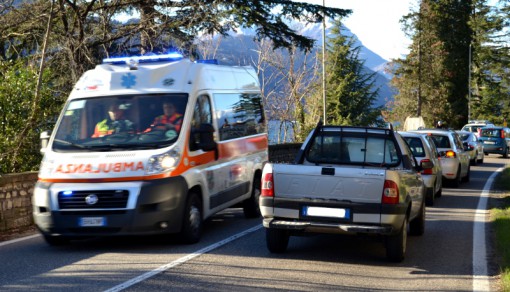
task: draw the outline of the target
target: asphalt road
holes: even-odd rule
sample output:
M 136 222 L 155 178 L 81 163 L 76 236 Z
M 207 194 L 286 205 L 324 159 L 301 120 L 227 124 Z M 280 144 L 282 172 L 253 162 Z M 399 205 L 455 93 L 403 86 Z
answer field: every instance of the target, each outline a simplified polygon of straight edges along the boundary
M 442 197 L 437 199 L 433 207 L 427 207 L 425 235 L 418 237 L 409 236 L 405 261 L 397 264 L 386 261 L 384 245 L 377 238 L 330 235 L 321 235 L 305 237 L 291 237 L 287 253 L 274 255 L 268 252 L 265 243 L 265 232 L 259 219 L 245 219 L 241 209 L 230 209 L 219 214 L 207 222 L 203 239 L 200 243 L 192 245 L 182 245 L 174 238 L 156 238 L 152 237 L 136 238 L 97 239 L 75 242 L 68 246 L 49 247 L 40 236 L 34 236 L 14 243 L 0 245 L 0 291 L 169 291 L 244 291 L 248 290 L 287 291 L 354 291 L 367 290 L 390 291 L 470 291 L 486 290 L 498 291 L 496 278 L 499 272 L 495 261 L 489 226 L 481 222 L 485 228 L 487 241 L 481 240 L 482 246 L 487 248 L 487 276 L 478 274 L 474 278 L 473 247 L 480 247 L 473 243 L 474 221 L 482 221 L 476 216 L 480 195 L 490 175 L 510 160 L 491 155 L 480 165 L 471 167 L 471 180 L 456 189 L 444 188 Z M 482 279 L 482 286 L 477 286 L 476 279 Z M 475 256 L 475 265 L 481 264 Z

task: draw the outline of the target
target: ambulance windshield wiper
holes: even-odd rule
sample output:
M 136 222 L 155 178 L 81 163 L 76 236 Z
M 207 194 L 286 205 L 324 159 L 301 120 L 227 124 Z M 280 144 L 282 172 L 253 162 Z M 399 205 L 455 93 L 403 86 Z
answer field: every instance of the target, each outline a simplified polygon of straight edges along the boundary
M 81 144 L 77 144 L 66 140 L 56 139 L 54 139 L 54 141 L 62 144 L 71 146 L 82 149 L 89 149 L 90 147 L 91 146 L 86 146 Z

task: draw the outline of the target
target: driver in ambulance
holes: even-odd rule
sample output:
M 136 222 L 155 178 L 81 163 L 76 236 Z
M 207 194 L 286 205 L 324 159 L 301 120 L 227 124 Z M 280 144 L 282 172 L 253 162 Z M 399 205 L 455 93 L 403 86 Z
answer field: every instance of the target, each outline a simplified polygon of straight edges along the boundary
M 183 119 L 183 115 L 177 112 L 175 105 L 169 102 L 163 102 L 163 110 L 164 114 L 156 117 L 153 122 L 148 129 L 145 130 L 145 132 L 149 132 L 153 130 L 169 130 L 173 129 L 177 132 L 180 131 Z

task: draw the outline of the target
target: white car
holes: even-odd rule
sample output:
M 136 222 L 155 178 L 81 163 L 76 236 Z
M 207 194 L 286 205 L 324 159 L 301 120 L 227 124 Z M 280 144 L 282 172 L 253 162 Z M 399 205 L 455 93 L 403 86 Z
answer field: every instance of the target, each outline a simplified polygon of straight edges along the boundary
M 474 134 L 478 137 L 480 137 L 480 132 L 481 128 L 489 126 L 493 126 L 495 125 L 486 120 L 470 120 L 467 124 L 462 127 L 461 131 L 466 131 L 476 133 Z
M 434 166 L 431 168 L 423 169 L 421 172 L 426 190 L 426 206 L 434 206 L 435 198 L 440 197 L 442 193 L 442 168 L 437 149 L 431 137 L 421 133 L 405 132 L 397 132 L 403 137 L 419 164 L 423 162 L 430 162 Z
M 463 144 L 461 138 L 455 131 L 440 129 L 422 129 L 414 132 L 423 133 L 431 137 L 434 142 L 439 153 L 442 170 L 443 178 L 450 182 L 453 187 L 458 187 L 461 181 L 468 182 L 470 179 L 470 158 L 469 153 Z

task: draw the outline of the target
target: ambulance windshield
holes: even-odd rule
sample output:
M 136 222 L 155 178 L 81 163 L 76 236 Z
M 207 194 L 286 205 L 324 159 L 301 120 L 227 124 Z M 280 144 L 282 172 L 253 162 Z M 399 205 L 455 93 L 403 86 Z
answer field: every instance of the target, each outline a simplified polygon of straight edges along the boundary
M 188 98 L 188 94 L 151 94 L 149 95 L 137 95 L 104 97 L 73 100 L 68 103 L 58 125 L 53 145 L 53 151 L 103 151 L 122 150 L 151 149 L 165 147 L 174 143 L 179 135 Z

